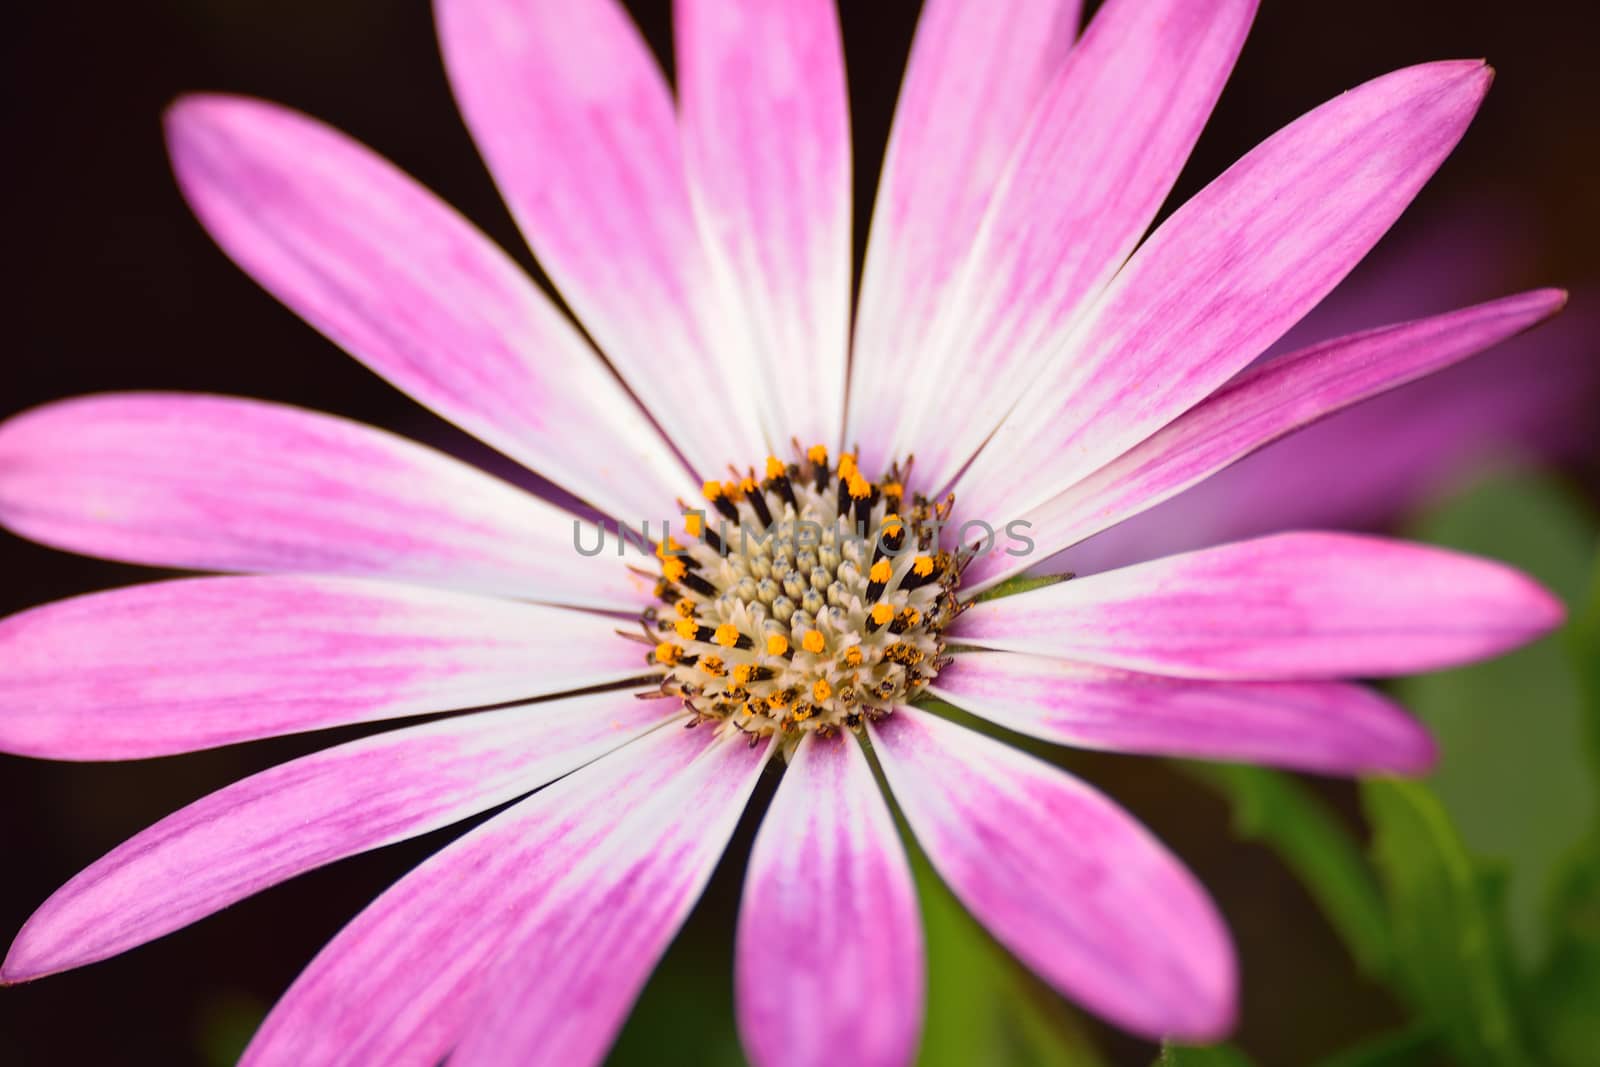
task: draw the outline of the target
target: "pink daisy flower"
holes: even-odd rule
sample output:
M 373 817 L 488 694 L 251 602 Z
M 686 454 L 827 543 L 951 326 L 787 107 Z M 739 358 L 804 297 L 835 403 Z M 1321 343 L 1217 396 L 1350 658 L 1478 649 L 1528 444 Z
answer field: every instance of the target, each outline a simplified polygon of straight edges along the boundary
M 112 394 L 53 403 L 0 426 L 0 519 L 23 536 L 96 556 L 231 575 L 166 581 L 49 604 L 0 623 L 0 748 L 57 760 L 137 759 L 346 724 L 463 710 L 331 748 L 242 780 L 171 815 L 74 877 L 25 924 L 0 974 L 19 982 L 116 955 L 309 869 L 508 805 L 385 891 L 326 946 L 273 1009 L 244 1056 L 246 1064 L 597 1062 L 701 891 L 763 772 L 784 769 L 754 845 L 737 920 L 737 1016 L 747 1051 L 757 1064 L 906 1063 L 920 1033 L 923 958 L 907 862 L 872 762 L 944 881 L 1003 944 L 1064 994 L 1132 1033 L 1205 1041 L 1227 1033 L 1235 1014 L 1235 962 L 1221 917 L 1182 864 L 1111 801 L 1063 771 L 915 705 L 933 697 L 1046 741 L 1119 751 L 1247 760 L 1329 773 L 1421 772 L 1434 754 L 1424 730 L 1379 694 L 1345 680 L 1429 670 L 1500 653 L 1556 626 L 1561 608 L 1530 580 L 1493 562 L 1366 536 L 1298 532 L 1193 551 L 991 600 L 977 594 L 1192 485 L 1304 423 L 1460 360 L 1553 314 L 1564 296 L 1545 290 L 1341 338 L 1244 370 L 1328 293 L 1381 236 L 1461 137 L 1491 78 L 1477 60 L 1412 66 L 1346 92 L 1266 140 L 1145 237 L 1226 80 L 1254 12 L 1253 0 L 1109 0 L 1080 37 L 1071 0 L 930 1 L 906 73 L 852 322 L 850 155 L 840 31 L 828 0 L 679 0 L 676 95 L 614 0 L 440 0 L 443 51 L 466 121 L 541 264 L 608 363 L 495 245 L 387 162 L 316 121 L 259 100 L 193 96 L 169 113 L 171 156 L 185 196 L 228 255 L 318 329 L 414 398 L 616 521 L 660 523 L 656 557 L 583 554 L 571 514 L 424 447 L 329 415 L 235 398 Z

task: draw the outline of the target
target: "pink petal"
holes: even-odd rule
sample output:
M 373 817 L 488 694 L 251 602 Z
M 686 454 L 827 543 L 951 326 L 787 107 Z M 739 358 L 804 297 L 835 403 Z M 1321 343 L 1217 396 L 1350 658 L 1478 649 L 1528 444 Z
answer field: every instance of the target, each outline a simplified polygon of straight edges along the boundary
M 965 263 L 963 283 L 941 307 L 932 350 L 911 350 L 914 369 L 906 381 L 927 381 L 934 389 L 962 378 L 962 418 L 953 421 L 938 403 L 910 405 L 923 417 L 903 433 L 916 447 L 918 474 L 934 488 L 948 484 L 1060 350 L 1064 339 L 1089 299 L 1103 289 L 1144 234 L 1170 191 L 1202 130 L 1242 47 L 1255 12 L 1257 0 L 1111 0 L 1100 9 L 1038 106 Z
M 259 100 L 197 95 L 181 100 L 166 116 L 173 165 L 184 194 L 213 237 L 251 276 L 328 337 L 418 401 L 605 511 L 633 522 L 662 500 L 692 488 L 690 480 L 600 359 L 508 256 L 438 198 L 368 149 L 313 119 Z
M 1223 1036 L 1233 1024 L 1237 993 L 1234 957 L 1225 926 L 1204 891 L 1179 861 L 1125 812 L 1081 781 L 1015 749 L 913 708 L 901 708 L 868 729 L 896 800 L 937 871 L 967 908 L 1006 947 L 1057 989 L 1110 1021 L 1141 1036 L 1207 1043 Z
M 1029 557 L 1013 557 L 998 549 L 975 561 L 963 575 L 963 592 L 976 593 L 1069 546 L 1185 490 L 1287 433 L 1357 402 L 1416 379 L 1507 339 L 1555 313 L 1566 303 L 1563 291 L 1540 290 L 1429 318 L 1339 338 L 1269 362 L 1237 379 L 1114 461 L 1024 517 L 1038 546 Z
M 523 794 L 596 758 L 677 715 L 677 709 L 635 699 L 631 693 L 608 693 L 462 716 L 371 736 L 274 767 L 205 797 L 138 834 L 77 875 L 35 912 L 14 942 L 0 974 L 5 982 L 29 980 L 110 957 L 187 925 L 240 900 L 318 866 L 446 826 Z
M 376 899 L 329 942 L 272 1009 L 241 1060 L 242 1067 L 318 1067 L 329 1063 L 434 1066 L 453 1048 L 489 990 L 490 967 L 502 953 L 519 917 L 540 905 L 573 869 L 618 832 L 627 813 L 654 809 L 699 757 L 716 747 L 710 729 L 687 731 L 669 725 L 570 775 L 484 823 L 428 859 Z
M 1060 657 L 1180 677 L 1265 680 L 1389 676 L 1433 670 L 1487 658 L 1529 642 L 1561 624 L 1562 604 L 1525 575 L 1498 563 L 1435 548 L 1377 538 L 1331 533 L 1288 533 L 1174 556 L 975 605 L 954 624 L 951 637 L 958 643 Z
M 574 549 L 574 517 L 460 462 L 373 427 L 288 406 L 204 394 L 104 394 L 52 403 L 0 424 L 0 522 L 23 536 L 68 550 L 155 566 L 228 571 L 285 571 L 390 578 L 475 591 L 625 611 L 635 611 L 649 596 L 650 584 L 630 574 L 612 552 L 585 558 Z M 588 529 L 582 544 L 592 545 L 595 531 Z
M 766 427 L 770 441 L 782 443 L 792 438 L 836 448 L 841 440 L 851 292 L 851 157 L 842 46 L 834 0 L 789 0 L 749 3 L 738 0 L 680 0 L 674 5 L 678 79 L 686 163 L 696 201 L 731 307 L 747 309 L 747 358 L 758 374 L 768 375 Z
M 761 826 L 750 862 L 739 913 L 737 955 L 737 1001 L 740 1031 L 751 1060 L 760 1067 L 830 1067 L 844 1060 L 862 1067 L 898 1067 L 911 1061 L 921 1032 L 925 963 L 915 893 L 902 845 L 869 765 L 854 738 L 810 736 L 801 741 Z
M 1328 774 L 1423 773 L 1431 767 L 1437 752 L 1427 730 L 1390 701 L 1361 686 L 1330 682 L 1301 683 L 1283 682 L 1232 683 L 1176 679 L 1063 660 L 1004 652 L 967 652 L 956 655 L 930 686 L 930 694 L 1017 732 L 1074 747 L 1141 754 L 1192 757 L 1275 765 Z
M 514 1066 L 535 1062 L 569 1065 L 597 1064 L 604 1057 L 650 973 L 698 899 L 740 817 L 773 745 L 752 748 L 738 734 L 718 741 L 653 797 L 615 821 L 608 835 L 580 857 L 562 865 L 563 874 L 506 934 L 499 964 L 487 981 L 483 1009 L 470 1025 L 451 1062 L 455 1067 Z
M 758 459 L 765 447 L 740 345 L 730 337 L 690 200 L 671 93 L 648 47 L 616 0 L 436 0 L 438 31 L 450 81 L 472 134 L 541 266 L 637 395 L 702 476 L 717 476 L 728 462 Z M 720 403 L 708 418 L 706 395 L 741 397 L 741 403 Z
M 0 750 L 55 759 L 118 760 L 145 758 L 345 724 L 514 701 L 636 678 L 648 671 L 641 646 L 617 636 L 612 618 L 507 601 L 349 579 L 245 577 L 176 580 L 75 597 L 0 620 Z
M 1053 496 L 1136 444 L 1211 393 L 1263 351 L 1333 288 L 1385 232 L 1457 143 L 1487 90 L 1492 74 L 1479 60 L 1426 64 L 1391 73 L 1333 99 L 1266 140 L 1167 219 L 1131 259 L 1062 347 L 1051 372 L 1015 384 L 1027 393 L 959 482 L 969 515 L 1010 517 Z M 1028 466 L 1028 478 L 1015 477 L 1018 462 Z
M 927 0 L 920 15 L 878 189 L 855 332 L 847 443 L 880 436 L 891 441 L 922 355 L 932 348 L 931 326 L 954 285 L 1002 173 L 1029 118 L 1072 47 L 1079 13 L 1079 0 L 1024 0 L 1003 4 L 950 0 Z M 863 468 L 876 471 L 895 458 L 886 453 L 861 455 Z

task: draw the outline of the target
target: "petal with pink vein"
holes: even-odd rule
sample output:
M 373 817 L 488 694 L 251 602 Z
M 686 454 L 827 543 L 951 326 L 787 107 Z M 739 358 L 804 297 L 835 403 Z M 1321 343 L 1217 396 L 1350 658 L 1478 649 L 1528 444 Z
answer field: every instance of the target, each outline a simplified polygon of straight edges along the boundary
M 851 167 L 848 111 L 841 39 L 834 0 L 745 3 L 734 0 L 680 0 L 674 6 L 678 80 L 686 165 L 708 244 L 731 307 L 744 309 L 751 367 L 768 381 L 753 400 L 766 397 L 772 408 L 764 413 L 768 439 L 781 447 L 792 438 L 836 448 L 841 441 L 851 293 Z M 734 393 L 733 405 L 748 401 Z
M 1178 555 L 973 605 L 951 628 L 954 643 L 1067 658 L 1178 677 L 1260 680 L 1390 676 L 1434 670 L 1490 657 L 1537 639 L 1560 624 L 1565 610 L 1558 600 L 1525 575 L 1499 563 L 1446 550 L 1382 538 L 1332 533 L 1286 533 Z
M 830 1067 L 844 1060 L 865 1067 L 898 1067 L 911 1061 L 921 1029 L 924 988 L 924 960 L 916 897 L 904 851 L 868 762 L 854 737 L 809 735 L 800 742 L 758 833 L 746 877 L 738 923 L 736 987 L 739 1024 L 745 1047 L 757 1067 Z
M 648 508 L 693 486 L 686 473 L 598 356 L 508 256 L 456 212 L 391 164 L 341 133 L 297 112 L 262 101 L 227 96 L 193 96 L 182 99 L 166 116 L 172 163 L 184 195 L 214 238 L 253 278 L 356 358 L 431 409 L 603 510 L 635 523 Z
M 183 808 L 122 844 L 72 879 L 34 913 L 15 940 L 0 972 L 4 982 L 29 980 L 110 957 L 196 921 L 242 899 L 318 866 L 444 827 L 546 784 L 678 715 L 678 711 L 622 693 L 608 693 L 466 715 L 379 734 L 303 757 L 244 779 Z
M 577 1066 L 601 1062 L 649 975 L 697 901 L 734 830 L 774 744 L 749 745 L 741 734 L 719 739 L 650 800 L 614 820 L 604 840 L 563 866 L 563 876 L 505 932 L 500 962 L 486 982 L 483 1006 L 450 1061 L 458 1067 L 550 1063 Z
M 630 812 L 654 808 L 716 743 L 710 730 L 687 731 L 669 725 L 562 779 L 483 824 L 434 855 L 383 893 L 330 941 L 274 1006 L 241 1059 L 241 1067 L 322 1067 L 335 1064 L 382 1064 L 394 1067 L 434 1067 L 455 1047 L 489 992 L 490 970 L 507 946 L 508 924 L 546 900 L 578 864 L 621 830 Z
M 928 0 L 920 14 L 879 184 L 856 322 L 846 442 L 862 444 L 861 465 L 869 471 L 884 468 L 895 456 L 865 447 L 879 437 L 889 446 L 921 355 L 930 349 L 929 331 L 959 272 L 1005 165 L 1013 155 L 1024 126 L 1073 45 L 1079 14 L 1079 0 L 1025 0 L 1004 4 L 949 0 Z
M 448 75 L 464 117 L 512 213 L 544 270 L 624 379 L 703 477 L 717 477 L 727 463 L 757 458 L 766 446 L 755 417 L 760 408 L 743 350 L 728 334 L 727 322 L 740 312 L 720 305 L 692 207 L 671 91 L 648 47 L 617 0 L 435 0 L 438 33 Z M 745 402 L 707 407 L 707 394 L 739 397 Z
M 1236 966 L 1226 927 L 1205 892 L 1179 861 L 1123 810 L 1079 780 L 1013 748 L 916 709 L 900 708 L 868 729 L 891 790 L 934 867 L 966 907 L 1004 945 L 1061 992 L 1118 1025 L 1140 1035 L 1209 1044 L 1231 1029 L 1236 1008 Z
M 0 423 L 0 522 L 19 534 L 59 548 L 128 562 L 197 570 L 291 572 L 387 578 L 485 593 L 633 612 L 650 596 L 651 583 L 631 575 L 613 553 L 582 557 L 575 548 L 574 517 L 475 469 L 410 441 L 359 423 L 284 405 L 199 394 L 130 393 L 89 396 L 46 405 Z
M 1369 689 L 1341 682 L 1221 682 L 1175 678 L 1025 654 L 982 651 L 958 653 L 929 687 L 930 694 L 1011 730 L 1064 745 L 1097 750 L 1258 763 L 1328 774 L 1425 773 L 1436 759 L 1436 747 L 1426 729 L 1395 704 Z
M 1134 448 L 1057 497 L 1025 514 L 1037 551 L 1022 559 L 995 550 L 974 561 L 963 576 L 963 593 L 969 596 L 1024 570 L 1051 555 L 1187 489 L 1280 437 L 1358 402 L 1413 381 L 1491 347 L 1553 315 L 1565 304 L 1566 294 L 1558 290 L 1538 290 L 1436 316 L 1335 339 L 1274 360 L 1244 374 Z
M 973 515 L 1015 513 L 1043 502 L 1144 439 L 1207 396 L 1257 357 L 1333 288 L 1383 235 L 1458 142 L 1488 89 L 1492 73 L 1481 61 L 1450 61 L 1411 67 L 1380 77 L 1331 100 L 1267 139 L 1175 212 L 1144 243 L 1068 335 L 1056 339 L 1047 372 L 1012 383 L 1019 402 L 956 486 Z M 1029 470 L 1028 478 L 1015 477 L 1019 462 Z
M 636 678 L 647 670 L 641 647 L 614 634 L 614 618 L 541 606 L 365 580 L 286 577 L 196 578 L 150 584 L 82 596 L 35 608 L 0 621 L 0 750 L 54 759 L 121 760 L 153 757 L 345 724 L 516 701 Z
M 966 259 L 962 281 L 940 308 L 931 349 L 915 352 L 919 396 L 962 380 L 962 418 L 952 421 L 935 401 L 915 405 L 924 417 L 904 433 L 916 446 L 919 471 L 933 488 L 947 484 L 1035 380 L 1081 311 L 1116 273 L 1157 215 L 1204 127 L 1241 50 L 1255 13 L 1257 0 L 1109 0 L 1099 9 L 1033 116 Z

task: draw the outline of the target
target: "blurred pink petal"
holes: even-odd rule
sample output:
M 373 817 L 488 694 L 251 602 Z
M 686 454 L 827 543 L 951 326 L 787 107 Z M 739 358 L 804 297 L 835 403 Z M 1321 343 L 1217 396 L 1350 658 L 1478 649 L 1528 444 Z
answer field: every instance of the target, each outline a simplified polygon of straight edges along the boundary
M 792 437 L 837 448 L 841 437 L 851 300 L 851 150 L 842 46 L 834 0 L 747 3 L 740 0 L 679 0 L 674 6 L 678 87 L 685 156 L 692 189 L 730 308 L 747 308 L 746 359 L 769 383 L 750 400 L 767 399 L 766 438 L 777 448 Z
M 1256 10 L 1256 0 L 1111 0 L 1100 9 L 1037 107 L 966 260 L 962 281 L 939 309 L 930 350 L 917 350 L 897 407 L 914 417 L 899 427 L 899 439 L 915 440 L 921 475 L 935 489 L 951 480 L 1052 360 L 1086 304 L 1103 289 L 1147 231 L 1194 146 L 1234 65 Z M 958 377 L 966 381 L 961 419 L 926 398 Z M 906 393 L 921 402 L 905 404 Z
M 1235 963 L 1227 932 L 1210 899 L 1182 864 L 1121 809 L 1077 779 L 1031 756 L 921 711 L 904 707 L 868 728 L 891 790 L 934 867 L 960 900 L 997 939 L 1057 989 L 1128 1030 L 1146 1037 L 1210 1043 L 1231 1028 L 1235 1009 Z
M 736 969 L 738 1016 L 745 1046 L 757 1067 L 833 1067 L 844 1049 L 860 1067 L 891 1067 L 911 1061 L 921 1032 L 925 965 L 915 890 L 897 831 L 856 738 L 811 736 L 801 740 L 763 822 L 749 864 L 739 913 Z
M 434 855 L 389 888 L 332 939 L 274 1006 L 240 1061 L 241 1067 L 320 1067 L 339 1063 L 434 1067 L 456 1046 L 469 1022 L 492 994 L 488 972 L 508 947 L 507 936 L 518 917 L 536 909 L 588 855 L 613 836 L 631 812 L 650 811 L 716 743 L 709 730 L 686 731 L 669 725 L 553 784 L 479 826 Z
M 641 646 L 617 639 L 615 619 L 553 608 L 369 581 L 291 577 L 223 577 L 164 582 L 82 596 L 35 608 L 0 621 L 0 649 L 8 668 L 0 677 L 0 750 L 44 758 L 86 760 L 139 759 L 358 722 L 503 703 L 637 678 L 648 669 Z
M 929 694 L 1022 734 L 1073 747 L 1138 754 L 1216 759 L 1272 765 L 1328 774 L 1424 773 L 1432 766 L 1437 751 L 1426 730 L 1392 702 L 1364 687 L 1334 682 L 1216 682 L 1143 674 L 1068 660 L 1005 652 L 960 652 L 929 687 Z
M 1565 293 L 1543 289 L 1439 316 L 1341 338 L 1261 364 L 1192 408 L 1134 448 L 1057 497 L 1025 514 L 1039 554 L 1051 555 L 1207 479 L 1234 462 L 1298 428 L 1352 404 L 1414 380 L 1493 345 L 1555 314 L 1565 303 Z M 998 547 L 973 563 L 963 577 L 963 589 L 969 596 L 1036 564 L 1036 558 L 1011 556 Z
M 544 270 L 636 395 L 704 478 L 718 476 L 732 457 L 764 455 L 766 444 L 754 415 L 759 384 L 728 320 L 742 309 L 726 306 L 718 295 L 692 208 L 671 92 L 653 56 L 617 0 L 436 0 L 435 8 L 446 69 L 464 117 L 512 213 Z M 707 388 L 746 394 L 747 403 L 722 406 L 714 419 L 700 414 Z
M 605 556 L 580 557 L 574 549 L 572 517 L 465 464 L 364 424 L 288 406 L 208 395 L 143 393 L 81 397 L 44 406 L 0 424 L 0 523 L 32 539 L 92 555 L 159 566 L 206 570 L 292 572 L 388 578 L 471 591 L 619 610 L 635 610 L 650 586 Z
M 0 970 L 4 982 L 29 980 L 103 959 L 176 930 L 257 892 L 327 863 L 438 829 L 512 799 L 601 756 L 676 715 L 676 709 L 636 700 L 627 692 L 573 698 L 453 718 L 384 733 L 315 753 L 246 778 L 181 809 L 123 844 L 73 878 L 36 911 L 18 935 Z
M 1054 656 L 1178 677 L 1269 680 L 1384 676 L 1433 670 L 1495 656 L 1547 633 L 1563 621 L 1561 602 L 1516 570 L 1487 560 L 1405 542 L 1334 533 L 1289 533 L 1173 556 L 974 605 L 951 628 L 954 641 L 990 648 Z
M 1008 515 L 1041 503 L 1130 448 L 1212 392 L 1256 357 L 1331 290 L 1386 231 L 1461 138 L 1489 86 L 1490 71 L 1479 61 L 1453 61 L 1407 68 L 1378 78 L 1327 102 L 1269 138 L 1169 217 L 1130 259 L 1080 325 L 1052 372 L 1017 386 L 1028 391 L 956 486 L 965 515 Z M 1025 456 L 1030 477 L 1015 478 L 1014 465 Z
M 1054 82 L 1074 42 L 1080 6 L 1077 0 L 1018 0 L 1005 4 L 973 3 L 968 0 L 927 0 L 919 18 L 878 187 L 856 321 L 845 439 L 849 443 L 877 438 L 887 447 L 905 406 L 906 385 L 918 372 L 920 356 L 932 347 L 935 316 L 949 297 L 1006 165 L 1047 86 Z M 858 457 L 867 469 L 878 469 L 894 459 L 881 448 Z
M 167 128 L 174 169 L 188 201 L 224 250 L 262 285 L 380 375 L 451 421 L 595 505 L 632 523 L 658 500 L 654 483 L 688 493 L 694 485 L 602 362 L 509 257 L 444 203 L 384 160 L 337 131 L 291 110 L 245 97 L 187 96 L 168 112 Z

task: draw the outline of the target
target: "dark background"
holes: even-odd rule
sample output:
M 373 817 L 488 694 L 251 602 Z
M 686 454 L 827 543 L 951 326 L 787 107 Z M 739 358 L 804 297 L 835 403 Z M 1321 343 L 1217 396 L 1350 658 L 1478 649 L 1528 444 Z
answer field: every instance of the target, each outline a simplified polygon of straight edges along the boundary
M 331 121 L 400 163 L 529 262 L 452 106 L 423 0 L 145 0 L 139 3 L 31 3 L 10 8 L 4 40 L 4 228 L 7 269 L 0 417 L 71 393 L 128 388 L 188 389 L 248 394 L 351 415 L 473 454 L 458 435 L 337 351 L 229 265 L 189 215 L 172 184 L 159 131 L 161 110 L 184 90 L 225 89 L 279 100 Z M 1501 204 L 1534 252 L 1530 281 L 1575 286 L 1600 277 L 1600 46 L 1600 7 L 1591 0 L 1339 0 L 1265 0 L 1254 35 L 1173 200 L 1186 196 L 1271 131 L 1328 97 L 1396 66 L 1431 59 L 1488 56 L 1499 76 L 1477 124 L 1399 230 L 1413 238 L 1450 203 Z M 0 1064 L 226 1063 L 259 1015 L 319 946 L 386 884 L 450 836 L 444 833 L 311 874 L 120 959 L 0 993 Z M 1231 837 L 1223 805 L 1153 761 L 1086 756 L 1073 762 L 1164 836 L 1216 893 L 1239 942 L 1245 982 L 1241 1043 L 1266 1064 L 1301 1063 L 1400 1017 L 1383 993 L 1359 978 L 1308 899 L 1268 853 Z M 0 757 L 0 940 L 7 940 L 37 904 L 78 869 L 157 817 L 241 775 L 336 739 L 326 734 L 134 765 L 65 765 Z M 843 17 L 856 140 L 859 256 L 872 191 L 918 4 L 891 0 L 845 0 Z M 0 533 L 0 611 L 145 578 L 152 572 L 57 553 Z M 701 1011 L 723 1015 L 737 864 L 730 861 L 669 961 L 669 979 L 712 983 Z M 637 1032 L 662 1013 L 645 1011 L 623 1043 L 618 1060 L 668 1062 L 678 1046 Z M 631 3 L 659 53 L 669 51 L 667 3 Z M 1095 1035 L 1119 1062 L 1148 1063 L 1152 1050 L 1099 1028 Z M 1325 793 L 1352 811 L 1347 787 L 1327 784 Z

